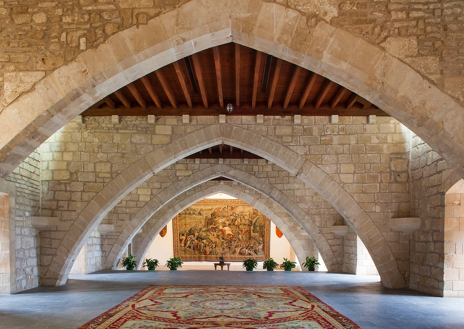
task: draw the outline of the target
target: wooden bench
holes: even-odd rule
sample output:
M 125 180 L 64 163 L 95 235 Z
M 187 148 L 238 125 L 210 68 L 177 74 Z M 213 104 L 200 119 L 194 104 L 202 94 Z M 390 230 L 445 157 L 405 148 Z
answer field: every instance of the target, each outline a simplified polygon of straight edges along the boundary
M 227 266 L 227 269 L 230 270 L 230 264 L 232 263 L 222 263 L 224 264 L 218 263 L 214 263 L 215 270 L 217 270 L 217 266 L 220 266 L 222 271 L 223 269 L 224 268 L 222 267 Z

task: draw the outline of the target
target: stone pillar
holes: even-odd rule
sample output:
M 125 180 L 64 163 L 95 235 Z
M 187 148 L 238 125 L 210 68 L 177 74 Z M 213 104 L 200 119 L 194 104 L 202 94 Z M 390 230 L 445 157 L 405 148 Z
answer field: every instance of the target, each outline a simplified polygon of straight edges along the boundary
M 10 213 L 9 204 L 9 196 L 5 194 L 0 194 L 0 294 L 9 294 L 10 292 L 11 273 L 10 254 L 10 224 L 9 211 Z

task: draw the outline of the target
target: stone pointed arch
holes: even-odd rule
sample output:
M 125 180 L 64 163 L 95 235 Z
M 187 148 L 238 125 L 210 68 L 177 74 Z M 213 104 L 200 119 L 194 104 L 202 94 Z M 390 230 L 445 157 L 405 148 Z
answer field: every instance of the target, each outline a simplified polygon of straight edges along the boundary
M 329 271 L 340 271 L 342 267 L 341 263 L 334 254 L 328 242 L 317 226 L 299 206 L 299 205 L 266 180 L 258 178 L 243 171 L 224 165 L 216 165 L 197 172 L 171 185 L 153 198 L 133 217 L 129 225 L 126 226 L 114 243 L 104 263 L 106 268 L 115 268 L 117 264 L 128 244 L 134 237 L 139 230 L 163 207 L 169 202 L 186 191 L 210 180 L 222 176 L 245 185 L 255 190 L 274 201 L 280 206 L 302 227 L 315 243 Z
M 314 256 L 314 254 L 308 254 L 305 247 L 315 246 L 313 240 L 307 236 L 304 240 L 300 241 L 295 235 L 296 231 L 287 225 L 284 219 L 278 215 L 266 205 L 249 194 L 245 193 L 234 187 L 222 184 L 218 185 L 207 187 L 203 190 L 190 195 L 186 195 L 182 194 L 175 198 L 167 204 L 166 211 L 160 216 L 157 214 L 151 217 L 148 223 L 152 222 L 148 232 L 142 231 L 142 241 L 140 245 L 135 247 L 134 251 L 139 269 L 141 268 L 144 257 L 154 239 L 163 227 L 176 216 L 179 212 L 193 204 L 211 195 L 222 192 L 228 194 L 248 203 L 262 213 L 278 226 L 287 238 L 295 252 L 300 264 L 305 261 L 306 256 Z
M 437 87 L 409 66 L 380 48 L 359 37 L 321 21 L 312 29 L 308 21 L 313 18 L 279 4 L 261 0 L 234 2 L 226 0 L 193 0 L 152 19 L 145 25 L 131 27 L 112 36 L 98 48 L 85 51 L 70 63 L 59 68 L 38 82 L 30 92 L 21 96 L 1 112 L 2 132 L 0 136 L 0 176 L 5 177 L 26 157 L 51 135 L 85 109 L 123 86 L 167 64 L 210 47 L 230 42 L 235 42 L 273 55 L 320 74 L 357 93 L 397 119 L 407 126 L 433 148 L 464 177 L 464 136 L 461 130 L 461 124 L 464 120 L 464 108 L 448 94 Z
M 350 194 L 325 172 L 290 149 L 266 137 L 245 129 L 236 126 L 224 124 L 209 126 L 174 140 L 151 153 L 144 156 L 123 171 L 106 185 L 88 204 L 80 213 L 65 235 L 52 260 L 52 264 L 42 279 L 43 284 L 61 285 L 65 283 L 70 270 L 74 261 L 74 257 L 82 247 L 90 234 L 113 207 L 136 186 L 154 174 L 178 160 L 205 148 L 221 144 L 227 144 L 256 154 L 279 165 L 284 169 L 294 174 L 305 183 L 313 188 L 335 208 L 353 228 L 356 233 L 361 239 L 370 253 L 379 272 L 383 283 L 386 287 L 397 288 L 405 286 L 405 282 L 399 270 L 398 265 L 386 240 L 369 215 L 364 211 Z

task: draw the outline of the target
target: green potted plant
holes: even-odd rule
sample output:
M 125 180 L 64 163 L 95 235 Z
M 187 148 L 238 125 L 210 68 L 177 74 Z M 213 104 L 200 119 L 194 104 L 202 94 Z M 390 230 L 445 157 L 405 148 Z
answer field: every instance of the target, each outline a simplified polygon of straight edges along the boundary
M 147 258 L 142 266 L 147 267 L 148 270 L 153 271 L 154 271 L 157 266 L 158 268 L 159 262 L 157 259 L 153 259 Z
M 283 267 L 285 271 L 290 271 L 294 268 L 296 267 L 296 262 L 293 262 L 289 260 L 286 258 L 284 258 L 284 261 L 281 265 L 282 269 Z
M 122 266 L 126 267 L 126 270 L 133 270 L 136 266 L 136 262 L 133 255 L 129 254 L 127 257 L 123 258 Z
M 274 258 L 269 258 L 269 259 L 263 262 L 263 269 L 267 269 L 267 271 L 274 271 L 275 268 L 279 266 L 279 264 L 272 259 Z
M 178 269 L 176 268 L 182 267 L 183 262 L 180 258 L 176 257 L 175 257 L 168 259 L 166 265 L 171 271 L 175 271 Z
M 316 267 L 320 265 L 320 264 L 316 258 L 314 257 L 306 257 L 306 261 L 301 265 L 309 270 L 307 271 L 315 271 Z
M 244 260 L 243 265 L 246 269 L 246 271 L 253 271 L 253 269 L 257 267 L 257 263 L 258 264 L 256 260 L 252 258 L 247 258 L 249 259 Z

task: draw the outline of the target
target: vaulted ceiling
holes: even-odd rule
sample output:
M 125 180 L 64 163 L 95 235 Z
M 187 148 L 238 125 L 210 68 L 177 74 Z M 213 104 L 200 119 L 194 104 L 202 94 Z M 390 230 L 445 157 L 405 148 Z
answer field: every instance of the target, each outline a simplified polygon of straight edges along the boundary
M 163 67 L 120 89 L 94 105 L 81 114 L 85 116 L 105 116 L 109 115 L 132 116 L 143 116 L 151 114 L 159 116 L 182 115 L 216 115 L 220 114 L 237 115 L 289 115 L 293 114 L 310 115 L 388 115 L 363 98 L 343 87 L 319 75 L 288 62 L 238 44 L 230 43 L 208 49 Z M 233 111 L 229 114 L 226 109 L 228 103 L 233 104 Z

